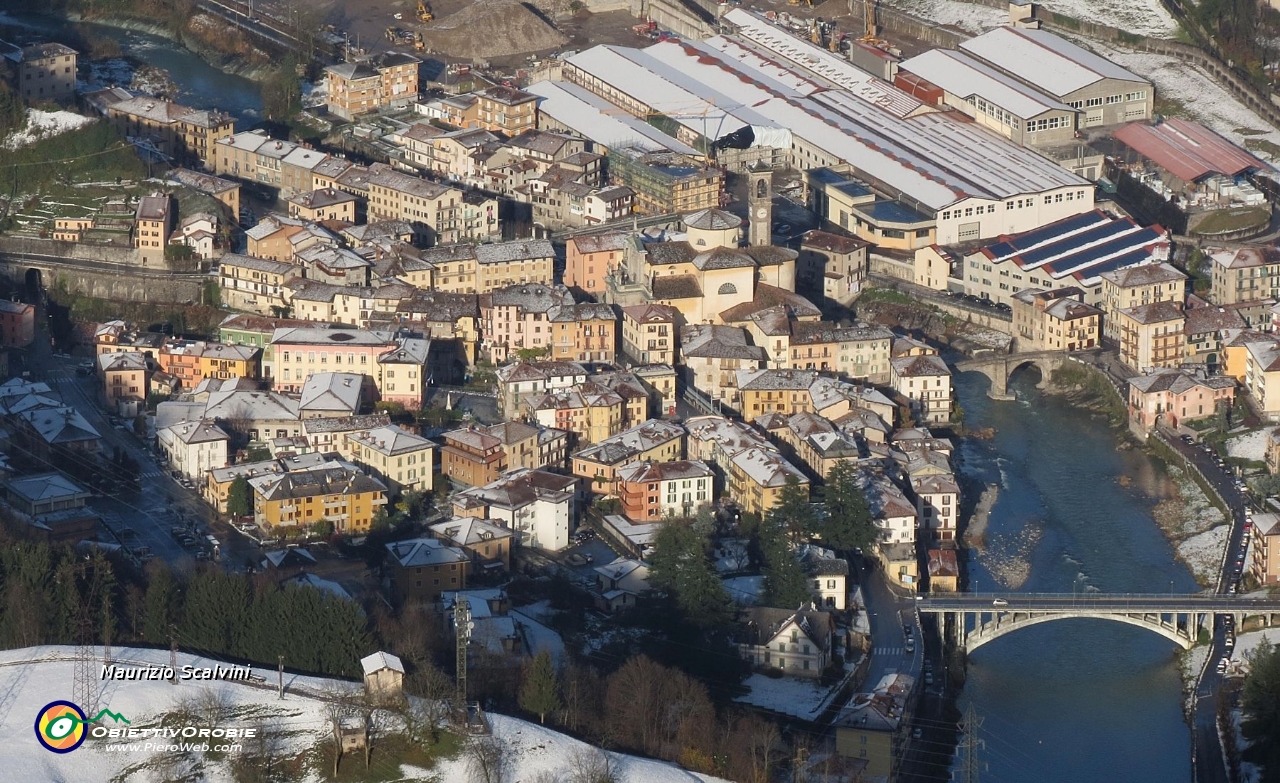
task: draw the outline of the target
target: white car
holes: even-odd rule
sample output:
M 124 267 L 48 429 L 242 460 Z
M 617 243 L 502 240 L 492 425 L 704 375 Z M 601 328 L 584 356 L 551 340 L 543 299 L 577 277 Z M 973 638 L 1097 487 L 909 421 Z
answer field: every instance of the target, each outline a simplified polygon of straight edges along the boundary
M 1001 598 L 997 598 L 992 601 L 992 606 L 1008 606 L 1008 601 Z

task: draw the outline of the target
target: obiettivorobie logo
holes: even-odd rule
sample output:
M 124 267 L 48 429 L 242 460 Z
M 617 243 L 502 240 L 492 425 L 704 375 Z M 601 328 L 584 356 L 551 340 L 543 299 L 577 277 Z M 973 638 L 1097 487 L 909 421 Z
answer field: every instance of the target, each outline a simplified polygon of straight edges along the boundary
M 131 723 L 125 716 L 105 708 L 92 718 L 87 718 L 83 710 L 71 701 L 59 700 L 45 705 L 37 715 L 34 726 L 36 736 L 41 745 L 47 750 L 57 753 L 68 753 L 77 749 L 84 741 L 88 733 L 86 725 L 110 716 L 116 723 Z

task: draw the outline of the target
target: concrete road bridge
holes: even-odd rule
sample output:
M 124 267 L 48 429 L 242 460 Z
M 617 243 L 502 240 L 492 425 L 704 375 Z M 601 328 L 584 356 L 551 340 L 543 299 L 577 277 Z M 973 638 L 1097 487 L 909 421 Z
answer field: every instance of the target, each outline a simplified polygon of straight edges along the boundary
M 956 366 L 960 371 L 976 371 L 985 375 L 992 381 L 987 395 L 994 400 L 1011 400 L 1015 398 L 1008 390 L 1009 379 L 1018 370 L 1028 365 L 1034 366 L 1040 370 L 1042 378 L 1039 388 L 1044 388 L 1049 382 L 1052 372 L 1060 368 L 1074 355 L 1095 355 L 1100 352 L 1101 348 L 1094 348 L 1087 351 L 1072 352 L 1052 351 L 984 355 L 959 362 Z
M 1187 649 L 1196 644 L 1202 627 L 1211 632 L 1213 618 L 1220 615 L 1232 616 L 1238 629 L 1246 617 L 1263 617 L 1267 626 L 1280 622 L 1280 598 L 1252 598 L 1228 595 L 1202 594 L 1046 594 L 1013 593 L 1009 594 L 958 594 L 954 596 L 923 598 L 916 603 L 920 612 L 939 616 L 951 642 L 968 653 L 1002 636 L 1033 625 L 1065 619 L 1100 619 L 1134 625 L 1158 634 Z

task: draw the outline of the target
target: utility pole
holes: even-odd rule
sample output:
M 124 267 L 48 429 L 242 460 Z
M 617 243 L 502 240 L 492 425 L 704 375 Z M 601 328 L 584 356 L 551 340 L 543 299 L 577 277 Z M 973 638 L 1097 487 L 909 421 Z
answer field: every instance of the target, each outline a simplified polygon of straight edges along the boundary
M 171 676 L 170 681 L 172 685 L 177 685 L 179 681 L 177 673 L 177 651 L 178 647 L 177 643 L 175 626 L 171 624 L 169 628 L 170 646 L 170 664 Z
M 457 642 L 456 659 L 457 678 L 457 703 L 466 716 L 467 682 L 467 655 L 469 639 L 473 628 L 468 600 L 457 596 L 455 600 L 454 617 Z
M 283 700 L 283 654 L 278 655 L 278 699 Z
M 984 742 L 978 736 L 983 720 L 979 718 L 972 704 L 967 707 L 961 726 L 963 737 L 960 745 L 961 761 L 958 769 L 959 779 L 963 783 L 978 783 L 980 763 L 976 752 L 984 746 Z

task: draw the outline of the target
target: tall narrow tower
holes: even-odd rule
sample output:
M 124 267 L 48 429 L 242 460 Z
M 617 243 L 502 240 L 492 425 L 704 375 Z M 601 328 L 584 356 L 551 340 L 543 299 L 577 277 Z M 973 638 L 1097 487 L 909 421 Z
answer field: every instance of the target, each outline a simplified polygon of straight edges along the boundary
M 771 244 L 772 208 L 772 168 L 761 162 L 757 162 L 748 167 L 749 187 L 748 195 L 749 217 L 748 241 L 751 246 L 765 246 Z

